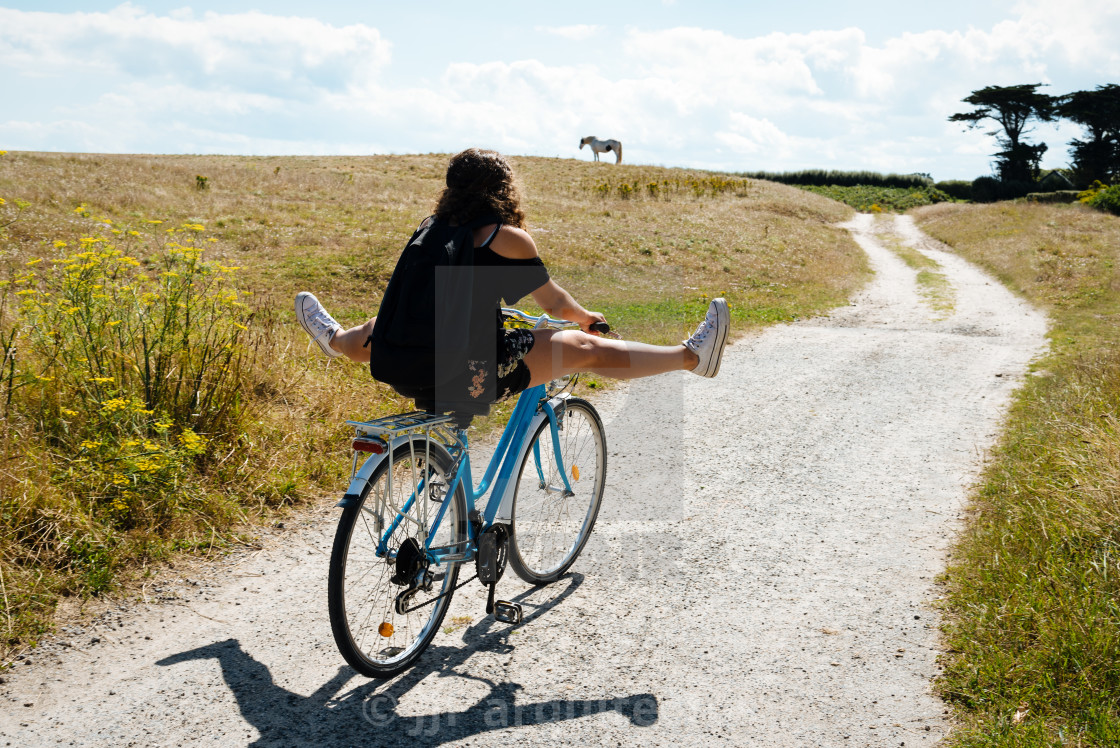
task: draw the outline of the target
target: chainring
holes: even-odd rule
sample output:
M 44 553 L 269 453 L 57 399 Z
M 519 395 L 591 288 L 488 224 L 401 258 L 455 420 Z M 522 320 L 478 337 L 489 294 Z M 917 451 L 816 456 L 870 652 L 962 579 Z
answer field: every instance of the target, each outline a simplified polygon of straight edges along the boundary
M 486 529 L 478 538 L 478 548 L 476 556 L 476 568 L 479 581 L 485 584 L 496 584 L 501 578 L 504 573 L 508 556 L 508 540 L 509 534 L 506 526 L 502 524 L 495 524 Z

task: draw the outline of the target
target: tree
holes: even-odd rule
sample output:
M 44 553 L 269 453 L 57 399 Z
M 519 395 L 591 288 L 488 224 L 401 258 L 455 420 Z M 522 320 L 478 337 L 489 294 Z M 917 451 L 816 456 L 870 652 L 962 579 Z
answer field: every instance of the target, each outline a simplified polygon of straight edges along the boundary
M 996 153 L 996 171 L 1003 182 L 1032 182 L 1036 180 L 1041 159 L 1048 147 L 1044 144 L 1029 144 L 1021 139 L 1029 131 L 1028 127 L 1032 120 L 1047 121 L 1054 119 L 1055 99 L 1036 90 L 1044 84 L 1038 83 L 1003 87 L 990 86 L 974 91 L 962 101 L 975 107 L 974 111 L 954 114 L 948 118 L 950 122 L 965 122 L 970 130 L 978 127 L 982 121 L 989 119 L 998 123 L 1002 129 L 987 133 L 997 137 L 997 143 L 1003 149 Z
M 1091 91 L 1078 91 L 1059 98 L 1056 112 L 1063 118 L 1083 126 L 1087 139 L 1070 141 L 1072 161 L 1077 183 L 1084 188 L 1097 179 L 1107 184 L 1120 178 L 1120 84 L 1101 85 Z

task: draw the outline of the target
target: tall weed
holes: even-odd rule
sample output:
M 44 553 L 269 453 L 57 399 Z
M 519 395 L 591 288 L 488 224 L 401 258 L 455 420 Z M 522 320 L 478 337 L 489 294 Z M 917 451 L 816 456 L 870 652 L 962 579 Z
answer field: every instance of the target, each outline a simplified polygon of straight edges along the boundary
M 5 354 L 1 380 L 5 475 L 0 487 L 6 541 L 1 558 L 7 577 L 20 578 L 20 566 L 36 565 L 59 576 L 55 590 L 98 592 L 111 587 L 121 556 L 157 550 L 162 539 L 174 543 L 175 531 L 221 517 L 224 525 L 235 511 L 205 479 L 209 462 L 241 439 L 244 380 L 258 349 L 252 311 L 231 279 L 237 269 L 203 259 L 204 226 L 192 223 L 167 228 L 154 219 L 129 227 L 91 218 L 83 205 L 78 208 L 89 232 L 76 241 L 48 241 L 39 256 L 9 264 L 0 286 L 0 340 Z M 22 607 L 34 613 L 36 592 L 25 591 L 15 604 L 7 597 L 9 628 Z

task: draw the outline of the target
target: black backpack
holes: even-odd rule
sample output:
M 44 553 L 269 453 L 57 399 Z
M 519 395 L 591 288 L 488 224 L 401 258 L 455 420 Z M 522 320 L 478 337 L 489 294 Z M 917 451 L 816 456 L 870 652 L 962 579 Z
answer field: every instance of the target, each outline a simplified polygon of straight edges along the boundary
M 487 392 L 475 399 L 467 394 L 473 381 L 468 361 L 487 362 L 486 369 L 493 371 L 497 309 L 479 309 L 475 299 L 473 229 L 500 221 L 488 216 L 455 227 L 433 217 L 422 223 L 405 246 L 386 288 L 368 344 L 371 348 L 370 371 L 373 377 L 392 386 L 398 393 L 416 400 L 417 408 L 434 412 L 454 412 L 470 415 L 486 415 L 494 398 L 494 381 L 487 382 Z

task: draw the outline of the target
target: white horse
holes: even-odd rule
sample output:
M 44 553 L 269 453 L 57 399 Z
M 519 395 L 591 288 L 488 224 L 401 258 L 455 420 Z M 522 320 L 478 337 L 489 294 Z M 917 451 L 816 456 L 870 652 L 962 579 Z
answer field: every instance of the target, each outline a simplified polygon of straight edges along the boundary
M 599 162 L 599 153 L 614 152 L 616 156 L 616 164 L 621 163 L 622 157 L 622 146 L 620 142 L 616 140 L 600 140 L 593 136 L 589 136 L 581 139 L 580 144 L 580 150 L 586 145 L 589 145 L 594 155 L 594 160 Z

